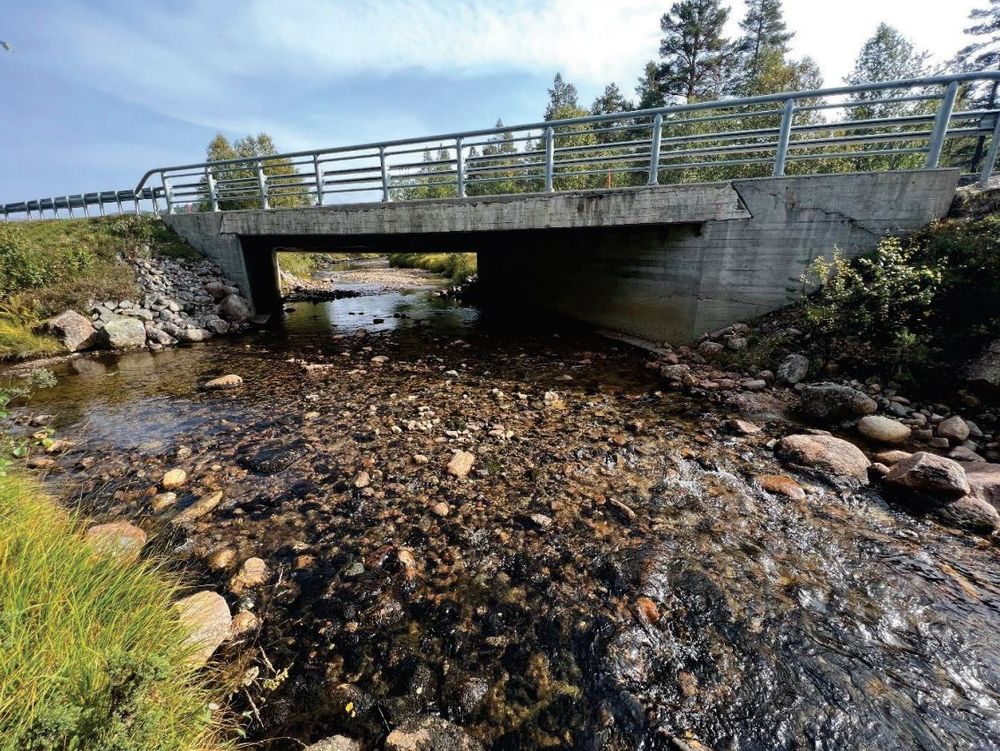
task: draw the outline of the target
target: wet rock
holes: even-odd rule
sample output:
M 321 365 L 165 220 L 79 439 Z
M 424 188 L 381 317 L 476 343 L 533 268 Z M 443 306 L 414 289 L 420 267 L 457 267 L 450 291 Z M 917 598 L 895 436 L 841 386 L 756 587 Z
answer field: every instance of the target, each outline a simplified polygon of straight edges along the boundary
M 433 716 L 421 716 L 407 721 L 389 733 L 385 741 L 385 751 L 482 751 L 482 745 L 461 728 L 439 717 Z
M 235 551 L 230 548 L 222 548 L 212 552 L 207 561 L 209 568 L 215 571 L 221 571 L 229 568 L 235 563 L 236 557 Z
M 154 512 L 159 512 L 176 504 L 178 498 L 177 493 L 170 491 L 157 494 L 151 499 L 150 504 L 151 507 Z
M 358 741 L 342 736 L 337 735 L 321 740 L 305 748 L 304 751 L 361 751 L 362 747 Z
M 230 636 L 232 620 L 228 605 L 222 596 L 212 591 L 202 591 L 179 600 L 175 605 L 181 624 L 189 635 L 186 641 L 193 649 L 188 661 L 195 666 L 204 665 L 221 643 Z
M 130 317 L 118 317 L 107 322 L 97 335 L 97 341 L 100 346 L 110 349 L 121 350 L 135 349 L 144 346 L 146 341 L 146 330 L 141 321 Z
M 756 435 L 761 433 L 762 429 L 757 425 L 751 422 L 739 419 L 732 419 L 726 422 L 727 429 L 731 432 L 740 435 Z
M 821 470 L 862 483 L 867 482 L 867 471 L 870 463 L 866 456 L 854 445 L 846 441 L 827 435 L 816 435 L 796 434 L 782 439 L 776 446 L 776 454 L 785 462 Z
M 972 494 L 1000 509 L 1000 464 L 977 462 L 963 465 L 967 481 L 970 487 Z
M 977 497 L 970 495 L 951 502 L 937 509 L 936 513 L 943 521 L 951 526 L 982 534 L 991 534 L 1000 524 L 1000 514 L 993 505 Z
M 656 604 L 651 598 L 644 596 L 640 596 L 636 601 L 637 609 L 649 623 L 655 623 L 659 620 L 660 616 L 658 608 Z
M 302 458 L 305 454 L 304 444 L 297 442 L 287 444 L 280 443 L 262 448 L 249 456 L 240 459 L 239 463 L 246 468 L 259 474 L 266 475 L 276 474 L 283 471 Z
M 890 418 L 877 415 L 867 415 L 858 422 L 857 428 L 860 433 L 871 441 L 893 444 L 903 443 L 910 438 L 911 430 L 908 426 Z
M 44 322 L 41 327 L 44 332 L 55 336 L 68 351 L 73 352 L 89 349 L 97 343 L 97 331 L 89 319 L 73 310 L 68 310 Z
M 96 525 L 87 529 L 84 535 L 85 540 L 97 551 L 127 558 L 137 557 L 147 542 L 147 535 L 142 529 L 128 522 L 120 521 L 111 523 Z
M 195 521 L 210 512 L 221 503 L 223 496 L 223 491 L 216 491 L 201 497 L 192 504 L 180 512 L 174 519 L 175 524 L 181 525 Z
M 801 486 L 793 479 L 784 475 L 759 475 L 754 478 L 760 486 L 765 490 L 771 493 L 781 495 L 794 499 L 800 499 L 805 498 L 805 492 Z
M 863 393 L 850 387 L 828 382 L 805 385 L 801 391 L 800 412 L 808 418 L 820 422 L 836 422 L 855 417 L 872 414 L 876 411 L 877 405 L 875 401 Z
M 789 385 L 793 385 L 800 382 L 808 375 L 809 367 L 809 359 L 802 355 L 793 353 L 788 355 L 779 365 L 776 371 L 776 378 L 781 383 Z
M 247 611 L 242 611 L 233 617 L 231 624 L 231 638 L 239 638 L 255 631 L 260 627 L 260 620 L 254 613 Z
M 970 432 L 969 425 L 959 416 L 955 415 L 941 421 L 936 428 L 936 435 L 941 438 L 947 439 L 950 443 L 960 443 L 968 439 Z
M 164 475 L 161 481 L 161 485 L 164 490 L 168 491 L 177 489 L 183 486 L 187 480 L 187 472 L 179 468 L 167 471 Z
M 919 494 L 927 494 L 937 497 L 954 499 L 969 494 L 971 490 L 963 466 L 950 459 L 926 452 L 918 452 L 894 465 L 884 481 L 889 485 L 901 490 Z
M 261 585 L 266 582 L 268 574 L 267 565 L 263 559 L 256 557 L 251 557 L 244 562 L 237 574 L 233 576 L 229 583 L 229 590 L 235 594 L 241 594 L 247 590 Z
M 466 477 L 470 472 L 475 460 L 475 455 L 466 451 L 459 450 L 455 452 L 447 464 L 446 471 L 453 476 L 460 478 Z
M 219 306 L 221 316 L 228 321 L 235 322 L 243 322 L 250 318 L 252 314 L 252 310 L 250 304 L 244 298 L 237 294 L 230 294 L 222 300 Z
M 73 445 L 73 443 L 64 439 L 54 439 L 45 448 L 46 453 L 51 454 L 55 454 L 62 453 L 70 449 Z
M 203 384 L 203 389 L 208 390 L 230 389 L 239 387 L 243 385 L 243 381 L 242 377 L 236 374 L 228 374 L 209 380 Z

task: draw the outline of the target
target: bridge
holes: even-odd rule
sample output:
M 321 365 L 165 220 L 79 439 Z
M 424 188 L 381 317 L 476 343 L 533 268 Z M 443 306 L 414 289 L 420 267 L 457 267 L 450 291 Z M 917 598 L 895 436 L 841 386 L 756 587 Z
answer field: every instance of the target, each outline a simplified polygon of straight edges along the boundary
M 989 183 L 1000 146 L 1000 108 L 978 106 L 983 88 L 1000 83 L 1000 72 L 985 72 L 723 100 L 317 150 L 150 169 L 133 189 L 79 194 L 3 204 L 4 219 L 36 219 L 130 211 L 157 211 L 180 234 L 223 268 L 263 312 L 280 305 L 275 258 L 281 250 L 472 251 L 479 253 L 480 281 L 487 292 L 648 339 L 684 342 L 705 331 L 781 308 L 801 291 L 800 275 L 813 258 L 840 249 L 847 257 L 870 251 L 885 233 L 913 230 L 947 213 L 959 181 Z

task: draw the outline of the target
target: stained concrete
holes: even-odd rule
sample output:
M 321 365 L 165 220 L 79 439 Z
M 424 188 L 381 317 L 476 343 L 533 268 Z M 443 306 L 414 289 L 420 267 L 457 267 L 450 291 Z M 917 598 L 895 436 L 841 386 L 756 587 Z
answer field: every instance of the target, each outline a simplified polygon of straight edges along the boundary
M 737 180 L 708 184 L 492 197 L 171 216 L 169 223 L 250 292 L 259 310 L 279 304 L 272 252 L 277 248 L 392 251 L 473 251 L 479 253 L 480 279 L 487 293 L 520 306 L 535 306 L 652 341 L 688 342 L 705 331 L 764 314 L 792 301 L 802 292 L 801 274 L 816 256 L 830 256 L 836 247 L 848 258 L 872 250 L 884 234 L 914 230 L 946 214 L 955 193 L 959 170 L 922 170 Z

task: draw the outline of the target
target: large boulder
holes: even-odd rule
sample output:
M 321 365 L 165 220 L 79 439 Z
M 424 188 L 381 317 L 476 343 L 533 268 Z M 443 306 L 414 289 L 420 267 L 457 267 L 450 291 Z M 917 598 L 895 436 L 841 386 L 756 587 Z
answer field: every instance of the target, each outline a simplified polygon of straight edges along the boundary
M 1000 509 L 1000 464 L 980 462 L 962 464 L 972 494 Z
M 187 632 L 187 643 L 193 648 L 188 661 L 195 666 L 204 665 L 222 642 L 230 635 L 232 618 L 229 608 L 224 598 L 217 593 L 205 590 L 184 598 L 175 603 L 180 622 Z
M 481 751 L 482 747 L 480 743 L 470 736 L 460 727 L 437 716 L 421 716 L 410 719 L 395 729 L 387 736 L 384 747 L 388 751 Z
M 853 483 L 863 483 L 867 481 L 867 473 L 870 463 L 867 457 L 853 444 L 833 436 L 823 435 L 795 434 L 784 438 L 777 445 L 775 450 L 778 457 L 787 463 L 824 471 Z
M 143 530 L 128 522 L 121 521 L 97 525 L 87 528 L 84 536 L 86 541 L 96 550 L 102 553 L 114 555 L 129 559 L 137 556 L 147 542 L 147 536 Z
M 805 385 L 800 392 L 801 400 L 799 411 L 808 418 L 823 423 L 840 421 L 874 413 L 877 408 L 876 402 L 865 394 L 848 386 L 827 382 Z
M 898 491 L 940 501 L 954 500 L 969 494 L 971 490 L 965 471 L 959 463 L 948 458 L 926 452 L 917 452 L 894 465 L 884 479 L 885 483 Z
M 234 294 L 230 294 L 223 299 L 219 306 L 219 310 L 221 317 L 230 322 L 241 322 L 249 319 L 252 315 L 252 307 L 248 301 L 240 295 Z
M 122 316 L 108 321 L 99 333 L 99 340 L 102 346 L 111 349 L 122 350 L 139 348 L 144 346 L 146 342 L 146 330 L 142 322 L 135 318 Z
M 46 333 L 53 334 L 68 351 L 74 352 L 92 348 L 97 343 L 97 332 L 90 319 L 72 310 L 68 310 L 42 323 L 42 330 Z
M 807 376 L 809 369 L 809 359 L 802 355 L 793 353 L 788 355 L 779 365 L 776 372 L 776 376 L 778 381 L 784 384 L 793 385 L 800 382 Z

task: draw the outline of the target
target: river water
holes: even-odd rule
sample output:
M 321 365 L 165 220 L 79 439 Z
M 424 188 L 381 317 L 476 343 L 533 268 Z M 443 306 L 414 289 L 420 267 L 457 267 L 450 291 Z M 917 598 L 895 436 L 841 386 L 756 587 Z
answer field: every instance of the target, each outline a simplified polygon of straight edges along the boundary
M 56 413 L 59 435 L 77 442 L 49 478 L 58 493 L 100 518 L 133 517 L 196 583 L 224 591 L 235 569 L 214 570 L 208 560 L 222 548 L 268 561 L 268 584 L 228 599 L 235 610 L 250 609 L 263 619 L 260 632 L 223 648 L 219 662 L 242 683 L 230 702 L 257 748 L 284 749 L 340 732 L 375 748 L 391 727 L 416 714 L 436 713 L 460 725 L 489 748 L 660 749 L 683 742 L 715 749 L 983 749 L 1000 747 L 1000 570 L 995 546 L 894 510 L 873 491 L 846 493 L 799 476 L 807 497 L 795 500 L 761 491 L 753 476 L 783 472 L 764 445 L 768 436 L 733 437 L 722 426 L 731 413 L 661 389 L 640 351 L 544 320 L 512 323 L 412 286 L 390 291 L 362 282 L 357 297 L 315 304 L 295 302 L 279 322 L 240 338 L 150 353 L 80 358 L 56 367 L 58 386 L 38 392 L 30 409 Z M 151 501 L 163 472 L 177 465 L 191 475 L 175 506 L 153 512 Z M 199 495 L 222 489 L 223 504 L 193 525 L 177 529 L 169 519 Z M 243 376 L 244 388 L 223 392 L 199 391 L 202 381 L 225 372 Z M 459 448 L 476 456 L 469 476 L 457 478 L 444 469 Z

